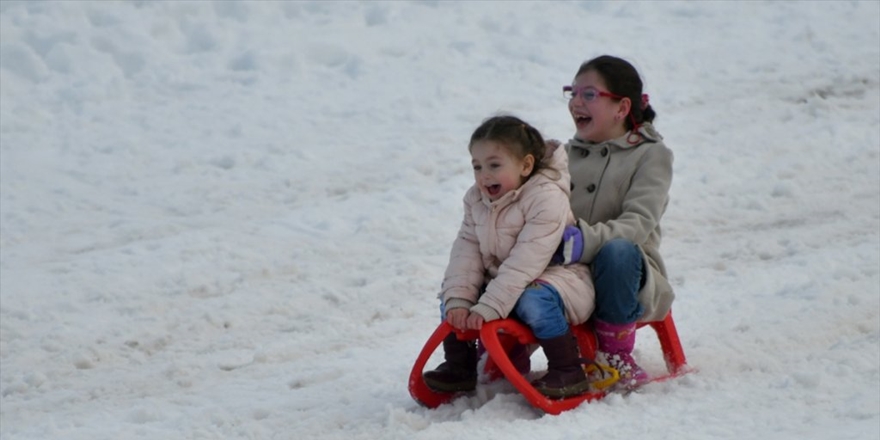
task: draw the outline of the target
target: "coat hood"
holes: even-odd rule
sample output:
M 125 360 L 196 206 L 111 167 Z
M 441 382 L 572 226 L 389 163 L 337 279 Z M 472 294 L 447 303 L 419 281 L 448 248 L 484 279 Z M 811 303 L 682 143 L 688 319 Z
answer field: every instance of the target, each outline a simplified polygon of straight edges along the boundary
M 542 161 L 545 167 L 536 173 L 536 175 L 540 174 L 553 181 L 568 195 L 570 195 L 570 177 L 568 167 L 568 158 L 564 148 L 561 148 L 557 143 L 548 144 L 544 159 Z

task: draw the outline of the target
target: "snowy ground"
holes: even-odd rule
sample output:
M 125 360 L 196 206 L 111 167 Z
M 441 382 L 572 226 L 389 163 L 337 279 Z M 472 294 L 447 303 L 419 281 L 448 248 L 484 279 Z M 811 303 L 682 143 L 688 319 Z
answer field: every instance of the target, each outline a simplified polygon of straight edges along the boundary
M 0 8 L 0 436 L 4 440 L 37 439 L 788 439 L 880 439 L 880 3 L 873 1 L 789 2 L 232 2 L 3 2 Z M 482 119 L 501 110 L 533 122 L 548 137 L 566 140 L 574 131 L 560 92 L 583 60 L 605 53 L 627 57 L 641 69 L 658 116 L 656 125 L 676 155 L 672 201 L 665 217 L 663 250 L 678 297 L 673 309 L 689 362 L 699 372 L 553 416 L 542 415 L 502 380 L 434 411 L 418 406 L 407 393 L 407 375 L 422 345 L 438 322 L 436 294 L 461 213 L 461 197 L 471 182 L 466 140 Z M 643 331 L 636 354 L 652 372 L 663 368 L 655 337 Z

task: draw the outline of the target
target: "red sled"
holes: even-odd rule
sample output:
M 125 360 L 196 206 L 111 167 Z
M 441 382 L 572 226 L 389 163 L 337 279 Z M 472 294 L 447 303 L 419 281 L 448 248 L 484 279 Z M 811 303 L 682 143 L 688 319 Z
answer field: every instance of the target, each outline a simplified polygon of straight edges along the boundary
M 532 344 L 538 342 L 528 327 L 514 319 L 502 319 L 485 323 L 481 330 L 459 331 L 455 330 L 446 322 L 441 323 L 426 342 L 413 366 L 409 379 L 409 390 L 412 397 L 421 404 L 429 408 L 435 408 L 456 398 L 460 393 L 437 392 L 428 387 L 422 376 L 426 363 L 445 337 L 454 330 L 459 340 L 469 340 L 480 339 L 488 357 L 483 372 L 492 379 L 504 377 L 525 397 L 530 404 L 549 414 L 556 415 L 576 407 L 582 403 L 601 399 L 609 393 L 606 389 L 589 391 L 576 396 L 560 399 L 551 399 L 538 392 L 523 375 L 519 373 L 508 356 L 508 351 L 516 344 Z M 640 324 L 639 328 L 649 326 L 656 332 L 669 374 L 652 378 L 651 382 L 660 381 L 681 375 L 688 372 L 685 357 L 675 325 L 670 311 L 665 320 Z M 572 332 L 577 339 L 582 357 L 595 358 L 597 344 L 595 334 L 591 325 L 585 323 L 572 327 Z

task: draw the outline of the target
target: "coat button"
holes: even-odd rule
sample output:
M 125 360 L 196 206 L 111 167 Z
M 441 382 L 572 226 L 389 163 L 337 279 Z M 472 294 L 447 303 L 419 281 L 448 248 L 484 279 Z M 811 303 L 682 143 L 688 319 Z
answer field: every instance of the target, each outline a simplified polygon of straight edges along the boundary
M 572 181 L 570 184 L 570 191 L 573 191 L 575 187 L 575 185 Z
M 607 147 L 606 147 L 601 151 L 601 155 L 604 157 L 608 155 L 608 151 L 609 152 Z
M 581 156 L 584 157 L 590 156 L 589 155 L 590 151 L 588 150 L 583 150 L 582 148 L 581 152 Z
M 595 184 L 591 184 L 586 187 L 587 191 L 591 193 L 595 191 L 596 187 L 596 185 Z

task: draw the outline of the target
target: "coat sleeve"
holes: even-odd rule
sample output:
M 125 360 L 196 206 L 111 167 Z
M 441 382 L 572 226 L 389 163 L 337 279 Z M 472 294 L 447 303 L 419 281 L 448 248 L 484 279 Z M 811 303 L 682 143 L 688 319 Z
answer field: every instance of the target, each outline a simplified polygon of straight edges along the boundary
M 445 273 L 439 297 L 445 305 L 452 299 L 466 300 L 469 305 L 476 304 L 484 279 L 484 269 L 479 244 L 476 234 L 471 205 L 474 201 L 470 190 L 464 199 L 464 214 L 461 226 L 453 243 L 448 264 Z M 455 302 L 461 304 L 460 300 Z
M 648 146 L 648 151 L 640 160 L 632 178 L 631 184 L 622 201 L 622 214 L 615 219 L 590 225 L 582 219 L 577 220 L 584 237 L 584 247 L 581 262 L 590 264 L 603 244 L 612 239 L 620 237 L 626 238 L 638 244 L 645 244 L 650 234 L 657 226 L 668 204 L 672 175 L 673 154 L 664 144 Z
M 517 301 L 527 286 L 539 277 L 544 272 L 559 244 L 570 213 L 569 201 L 567 195 L 555 185 L 545 185 L 530 195 L 528 202 L 522 203 L 525 224 L 508 256 L 499 267 L 498 274 L 487 286 L 485 293 L 480 298 L 479 303 L 470 309 L 487 320 L 507 317 L 513 309 Z

